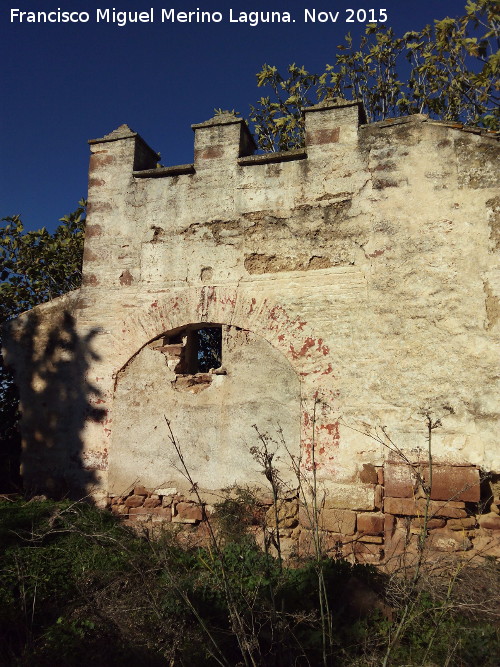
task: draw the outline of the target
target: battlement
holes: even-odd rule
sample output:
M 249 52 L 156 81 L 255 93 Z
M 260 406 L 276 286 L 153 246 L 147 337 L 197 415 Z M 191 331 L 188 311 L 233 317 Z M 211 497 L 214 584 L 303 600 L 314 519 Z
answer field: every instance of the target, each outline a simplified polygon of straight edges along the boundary
M 121 126 L 109 134 L 99 139 L 88 140 L 91 147 L 113 141 L 133 140 L 134 148 L 133 153 L 128 155 L 134 178 L 165 178 L 194 173 L 200 169 L 223 167 L 220 161 L 235 162 L 241 167 L 265 164 L 272 164 L 305 159 L 320 147 L 327 150 L 333 144 L 348 144 L 362 140 L 364 131 L 389 129 L 409 123 L 426 123 L 471 133 L 494 140 L 500 140 L 500 133 L 456 123 L 429 120 L 428 116 L 421 114 L 390 119 L 367 125 L 363 103 L 356 101 L 337 100 L 332 102 L 326 102 L 304 109 L 305 123 L 305 147 L 301 149 L 255 155 L 256 145 L 245 121 L 230 112 L 219 113 L 207 121 L 191 125 L 195 134 L 193 163 L 169 166 L 163 166 L 157 163 L 161 156 L 150 148 L 141 136 L 126 125 Z
M 246 280 L 252 275 L 290 271 L 305 271 L 340 266 L 366 268 L 369 257 L 362 249 L 366 243 L 374 243 L 373 252 L 383 252 L 366 223 L 377 209 L 396 211 L 418 194 L 429 202 L 434 200 L 441 189 L 471 187 L 476 190 L 494 186 L 497 177 L 493 168 L 498 144 L 493 136 L 460 131 L 461 125 L 436 123 L 421 114 L 368 125 L 361 102 L 335 101 L 305 109 L 305 148 L 281 153 L 255 154 L 255 143 L 244 120 L 231 113 L 222 113 L 205 122 L 194 124 L 194 163 L 164 167 L 157 164 L 159 155 L 126 125 L 103 137 L 91 141 L 87 233 L 84 262 L 84 282 L 86 286 L 109 288 L 188 281 L 197 284 L 209 274 L 216 283 Z M 343 230 L 363 200 L 371 210 L 369 215 L 359 212 L 358 238 Z M 325 220 L 335 220 L 337 227 L 327 239 Z M 283 252 L 283 229 L 294 246 Z M 398 215 L 400 225 L 406 214 Z
M 136 178 L 158 178 L 193 173 L 197 170 L 212 167 L 221 168 L 221 163 L 236 160 L 239 166 L 281 162 L 304 158 L 309 150 L 334 143 L 349 143 L 356 139 L 356 131 L 360 124 L 367 121 L 362 103 L 343 101 L 322 103 L 304 110 L 306 129 L 306 138 L 305 151 L 294 151 L 254 156 L 257 147 L 245 121 L 230 112 L 221 113 L 206 121 L 191 126 L 195 134 L 194 145 L 194 162 L 190 164 L 163 167 L 156 164 L 159 154 L 149 147 L 139 134 L 133 131 L 126 125 L 121 126 L 109 134 L 99 139 L 89 140 L 92 153 L 96 154 L 101 151 L 99 145 L 123 140 L 133 148 L 125 154 Z

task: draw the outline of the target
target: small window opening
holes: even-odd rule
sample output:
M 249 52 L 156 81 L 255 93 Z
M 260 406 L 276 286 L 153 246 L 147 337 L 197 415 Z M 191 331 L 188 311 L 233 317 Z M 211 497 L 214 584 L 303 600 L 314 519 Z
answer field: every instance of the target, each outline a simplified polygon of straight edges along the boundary
M 197 349 L 196 353 L 197 363 L 198 372 L 204 373 L 208 372 L 212 369 L 220 368 L 222 364 L 222 326 L 210 327 L 198 329 L 195 333 L 197 339 L 196 343 Z
M 164 338 L 162 345 L 156 348 L 167 356 L 168 364 L 176 374 L 189 375 L 209 372 L 220 368 L 222 364 L 222 325 L 211 325 L 203 327 L 195 327 L 184 329 L 173 335 Z

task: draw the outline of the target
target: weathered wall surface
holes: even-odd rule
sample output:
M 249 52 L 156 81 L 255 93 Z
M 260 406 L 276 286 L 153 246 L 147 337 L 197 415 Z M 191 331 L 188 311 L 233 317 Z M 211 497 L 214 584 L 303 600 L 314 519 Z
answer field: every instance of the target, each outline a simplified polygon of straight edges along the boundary
M 291 454 L 298 456 L 300 452 L 300 382 L 287 359 L 260 337 L 234 327 L 224 327 L 222 354 L 224 365 L 222 373 L 201 373 L 194 384 L 191 377 L 178 375 L 168 365 L 164 354 L 148 346 L 142 349 L 119 374 L 114 400 L 113 444 L 109 466 L 109 492 L 121 496 L 138 480 L 148 488 L 190 488 L 177 469 L 180 465 L 169 437 L 165 419 L 169 419 L 177 444 L 185 451 L 190 473 L 202 489 L 216 491 L 234 484 L 262 485 L 262 475 L 257 471 L 251 472 L 255 465 L 250 451 L 257 437 L 254 424 L 263 432 L 275 429 L 278 421 Z M 282 448 L 275 455 L 285 457 L 287 452 Z
M 168 455 L 159 452 L 167 434 L 156 435 L 167 407 L 186 454 L 206 487 L 258 477 L 256 465 L 241 447 L 252 446 L 252 424 L 270 432 L 281 422 L 295 447 L 299 439 L 304 471 L 310 470 L 313 441 L 319 477 L 326 486 L 330 508 L 371 512 L 377 509 L 377 484 L 361 475 L 365 465 L 381 467 L 388 457 L 388 447 L 366 434 L 381 426 L 412 460 L 421 460 L 426 443 L 425 413 L 443 422 L 433 433 L 433 453 L 438 464 L 468 465 L 499 473 L 500 451 L 498 444 L 500 311 L 498 145 L 495 137 L 428 120 L 424 115 L 361 126 L 358 104 L 314 107 L 306 112 L 306 147 L 303 151 L 271 156 L 252 155 L 252 141 L 243 122 L 227 114 L 195 126 L 195 164 L 155 169 L 156 154 L 125 126 L 91 144 L 88 215 L 83 286 L 71 303 L 76 333 L 83 341 L 95 327 L 99 329 L 91 341 L 96 352 L 84 374 L 96 391 L 88 400 L 92 407 L 103 411 L 103 419 L 86 419 L 79 430 L 84 470 L 98 470 L 97 493 L 141 483 L 151 489 L 175 478 L 166 473 Z M 248 332 L 248 347 L 241 345 L 242 358 L 203 392 L 180 394 L 172 388 L 172 370 L 155 363 L 149 342 L 175 329 L 201 323 L 216 323 Z M 36 309 L 41 318 L 50 320 L 53 306 Z M 37 417 L 25 414 L 25 432 L 32 430 Z M 204 468 L 201 452 L 209 452 Z
M 64 495 L 71 491 L 80 498 L 106 481 L 102 476 L 104 471 L 102 462 L 107 453 L 84 446 L 83 435 L 87 424 L 99 424 L 100 428 L 106 425 L 106 413 L 101 407 L 100 391 L 92 379 L 91 366 L 99 358 L 93 343 L 98 330 L 90 328 L 84 333 L 77 329 L 76 317 L 81 305 L 79 290 L 77 290 L 30 311 L 11 323 L 11 334 L 7 358 L 13 361 L 21 401 L 23 448 L 21 471 L 25 488 L 29 493 L 42 490 L 55 495 Z

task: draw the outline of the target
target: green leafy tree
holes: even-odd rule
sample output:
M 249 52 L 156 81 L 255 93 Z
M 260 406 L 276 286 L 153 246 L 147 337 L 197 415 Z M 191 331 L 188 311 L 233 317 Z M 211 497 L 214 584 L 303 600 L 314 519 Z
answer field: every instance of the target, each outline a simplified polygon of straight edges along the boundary
M 300 148 L 304 142 L 304 129 L 302 113 L 303 108 L 314 104 L 321 95 L 318 88 L 320 81 L 319 75 L 311 74 L 302 67 L 298 67 L 294 63 L 287 68 L 288 77 L 284 78 L 275 66 L 264 65 L 257 75 L 257 86 L 271 88 L 272 93 L 268 96 L 259 99 L 257 106 L 251 106 L 251 114 L 250 119 L 254 124 L 254 130 L 259 148 L 266 152 L 289 150 Z
M 60 219 L 61 223 L 51 235 L 44 227 L 36 231 L 25 231 L 19 215 L 2 219 L 6 224 L 0 228 L 0 324 L 24 311 L 76 288 L 81 284 L 83 247 L 86 202 L 82 199 L 76 211 Z
M 0 326 L 17 315 L 39 304 L 79 287 L 81 281 L 86 202 L 81 200 L 76 211 L 60 219 L 61 223 L 52 234 L 44 228 L 26 232 L 19 215 L 3 218 L 4 225 L 0 227 Z M 0 493 L 16 482 L 19 435 L 17 429 L 18 415 L 18 394 L 11 375 L 0 356 Z
M 305 140 L 302 108 L 326 99 L 341 98 L 363 100 L 369 122 L 403 115 L 426 113 L 433 118 L 480 126 L 493 130 L 500 129 L 500 5 L 497 0 L 467 1 L 463 16 L 438 20 L 419 31 L 409 31 L 399 38 L 390 27 L 369 23 L 357 44 L 349 33 L 339 46 L 332 65 L 327 64 L 322 74 L 312 74 L 294 64 L 288 67 L 286 75 L 282 75 L 276 67 L 265 64 L 257 75 L 257 85 L 271 90 L 270 94 L 251 107 L 251 115 L 259 147 L 266 152 L 300 148 Z

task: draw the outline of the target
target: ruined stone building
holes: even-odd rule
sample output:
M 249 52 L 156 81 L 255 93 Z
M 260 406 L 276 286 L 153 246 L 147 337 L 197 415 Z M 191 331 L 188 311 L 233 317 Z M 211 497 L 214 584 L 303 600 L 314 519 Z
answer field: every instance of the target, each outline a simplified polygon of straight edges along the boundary
M 398 531 L 418 520 L 422 510 L 422 480 L 428 480 L 428 426 L 431 421 L 433 527 L 446 548 L 487 549 L 500 556 L 497 476 L 500 471 L 499 429 L 500 243 L 499 144 L 495 135 L 417 115 L 367 125 L 360 103 L 340 102 L 305 109 L 306 144 L 303 150 L 260 155 L 244 121 L 226 113 L 194 126 L 194 163 L 158 168 L 158 155 L 126 125 L 90 143 L 88 210 L 82 287 L 19 317 L 12 325 L 7 357 L 15 370 L 22 400 L 23 474 L 27 489 L 90 493 L 100 502 L 109 497 L 116 512 L 142 519 L 194 523 L 200 520 L 169 437 L 166 419 L 208 504 L 220 489 L 234 484 L 265 486 L 266 480 L 249 449 L 260 444 L 259 434 L 269 437 L 282 478 L 294 489 L 292 456 L 306 477 L 315 466 L 324 499 L 323 526 L 338 542 L 368 561 L 382 558 Z M 307 533 L 290 492 L 284 527 L 291 545 L 303 542 Z M 490 474 L 483 486 L 481 505 L 480 475 Z

